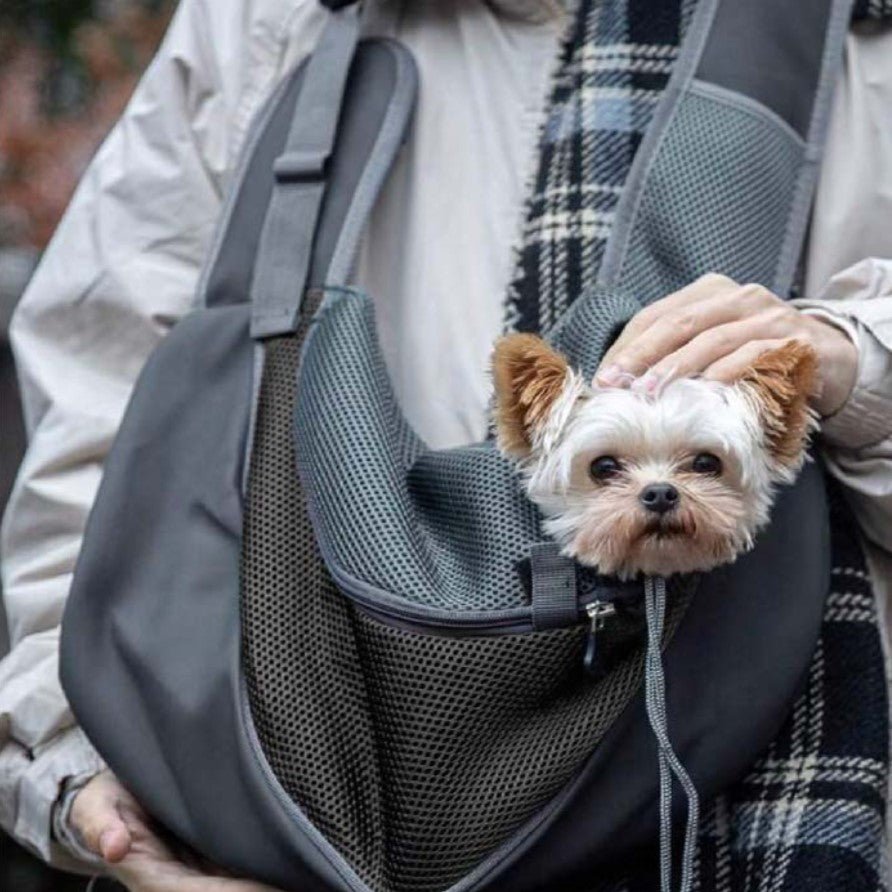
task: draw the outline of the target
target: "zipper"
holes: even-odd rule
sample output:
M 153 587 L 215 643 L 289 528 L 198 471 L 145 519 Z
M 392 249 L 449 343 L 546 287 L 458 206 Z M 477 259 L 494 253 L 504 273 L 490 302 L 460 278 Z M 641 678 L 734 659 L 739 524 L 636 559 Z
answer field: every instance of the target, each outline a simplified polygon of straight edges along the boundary
M 531 633 L 536 630 L 529 605 L 498 611 L 453 611 L 399 603 L 390 596 L 331 568 L 332 575 L 341 590 L 361 612 L 377 621 L 409 632 L 457 637 L 487 634 L 502 635 Z M 606 668 L 598 640 L 618 611 L 617 604 L 597 596 L 587 601 L 580 598 L 580 620 L 588 618 L 589 628 L 583 653 L 583 664 L 587 673 L 596 678 L 600 678 Z
M 409 632 L 448 637 L 477 637 L 491 634 L 496 636 L 528 633 L 536 630 L 531 621 L 522 615 L 516 616 L 499 616 L 490 614 L 486 617 L 479 617 L 475 614 L 461 613 L 458 620 L 454 612 L 449 614 L 451 618 L 441 618 L 425 611 L 424 613 L 408 610 L 396 610 L 389 606 L 385 607 L 355 595 L 350 592 L 344 592 L 360 612 L 383 624 Z
M 459 611 L 405 603 L 392 595 L 353 578 L 329 563 L 329 570 L 340 591 L 365 613 L 382 622 L 412 631 L 437 632 L 460 635 L 464 633 L 470 635 L 491 631 L 501 634 L 509 634 L 531 631 L 533 627 L 530 608 L 526 605 L 494 611 Z
M 398 603 L 394 598 L 336 572 L 331 572 L 340 590 L 365 614 L 380 622 L 411 632 L 432 633 L 459 637 L 481 635 L 489 633 L 500 635 L 522 634 L 536 631 L 529 605 L 486 611 L 459 611 Z M 612 603 L 596 596 L 592 601 L 579 600 L 579 621 L 589 620 L 590 628 L 586 652 L 596 633 L 603 630 L 609 618 L 616 614 L 618 608 Z
M 459 637 L 491 634 L 496 635 L 524 634 L 536 631 L 532 616 L 532 606 L 526 605 L 496 610 L 457 611 L 411 604 L 346 573 L 334 561 L 326 560 L 327 567 L 339 589 L 360 611 L 379 622 L 413 633 Z M 597 678 L 601 676 L 605 668 L 599 643 L 600 635 L 618 612 L 617 604 L 594 593 L 579 598 L 579 621 L 588 620 L 589 628 L 583 653 L 583 664 L 586 672 Z M 323 548 L 323 558 L 327 557 Z
M 617 609 L 614 603 L 597 599 L 585 605 L 584 610 L 589 619 L 590 625 L 583 656 L 583 663 L 586 671 L 591 675 L 597 677 L 603 674 L 603 664 L 598 643 L 599 633 L 604 630 L 610 618 L 616 615 Z
M 335 558 L 326 537 L 317 534 L 317 541 L 324 563 L 338 589 L 364 613 L 383 623 L 417 633 L 459 637 L 491 634 L 502 635 L 531 633 L 537 630 L 533 621 L 532 608 L 529 604 L 492 610 L 454 610 L 415 604 L 356 577 L 343 569 Z M 605 620 L 616 612 L 616 606 L 596 592 L 587 592 L 578 596 L 578 621 L 583 621 L 587 615 L 592 625 L 590 637 L 604 626 L 601 622 L 596 630 L 590 609 L 596 608 L 594 612 Z M 308 508 L 314 530 L 318 530 L 313 503 L 310 498 Z

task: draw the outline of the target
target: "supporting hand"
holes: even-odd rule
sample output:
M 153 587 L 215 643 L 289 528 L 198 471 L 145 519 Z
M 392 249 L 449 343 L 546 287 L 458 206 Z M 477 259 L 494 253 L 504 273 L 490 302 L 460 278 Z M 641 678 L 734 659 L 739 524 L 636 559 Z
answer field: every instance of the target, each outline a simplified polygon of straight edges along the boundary
M 211 869 L 195 864 L 188 864 L 174 853 L 155 831 L 145 812 L 111 772 L 106 771 L 93 778 L 77 795 L 73 802 L 70 822 L 89 850 L 100 856 L 108 865 L 109 873 L 133 892 L 277 892 L 269 887 L 259 883 L 228 878 Z

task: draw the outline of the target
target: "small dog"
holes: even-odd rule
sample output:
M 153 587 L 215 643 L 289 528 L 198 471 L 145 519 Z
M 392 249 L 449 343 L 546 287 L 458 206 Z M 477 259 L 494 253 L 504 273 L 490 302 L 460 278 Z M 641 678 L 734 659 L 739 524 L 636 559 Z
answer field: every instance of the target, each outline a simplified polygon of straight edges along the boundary
M 641 573 L 660 576 L 706 570 L 730 562 L 752 547 L 756 532 L 767 523 L 776 485 L 792 482 L 805 459 L 809 437 L 817 422 L 808 402 L 815 390 L 817 358 L 811 348 L 794 340 L 763 354 L 733 385 L 698 378 L 673 379 L 651 394 L 633 384 L 627 388 L 592 386 L 540 337 L 515 333 L 498 340 L 491 359 L 495 393 L 493 415 L 500 450 L 519 460 L 529 497 L 546 514 L 545 530 L 563 546 L 563 553 L 603 573 L 627 579 Z

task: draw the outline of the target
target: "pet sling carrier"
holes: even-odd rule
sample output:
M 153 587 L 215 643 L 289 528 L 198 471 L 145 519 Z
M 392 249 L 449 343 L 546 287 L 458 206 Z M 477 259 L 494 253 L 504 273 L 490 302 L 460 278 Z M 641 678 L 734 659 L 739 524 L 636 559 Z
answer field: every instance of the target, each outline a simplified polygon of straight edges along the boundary
M 109 457 L 80 556 L 63 626 L 61 672 L 75 715 L 112 769 L 165 828 L 231 871 L 297 892 L 516 892 L 563 888 L 657 838 L 660 795 L 657 750 L 645 707 L 646 633 L 641 583 L 621 584 L 572 566 L 546 539 L 512 465 L 490 442 L 432 451 L 407 426 L 393 393 L 376 339 L 371 300 L 348 287 L 356 243 L 409 122 L 417 81 L 408 51 L 389 39 L 358 40 L 354 7 L 333 12 L 314 55 L 281 83 L 253 125 L 200 286 L 200 306 L 178 324 L 145 365 Z M 639 307 L 713 269 L 788 294 L 794 278 L 849 13 L 848 1 L 700 0 L 663 96 L 626 182 L 595 292 L 581 296 L 548 336 L 589 375 L 611 339 Z M 735 565 L 671 584 L 663 641 L 670 739 L 702 797 L 712 796 L 742 774 L 781 726 L 815 647 L 829 581 L 829 530 L 821 470 L 811 463 L 776 502 L 771 526 Z M 595 644 L 600 672 L 585 672 L 582 655 Z

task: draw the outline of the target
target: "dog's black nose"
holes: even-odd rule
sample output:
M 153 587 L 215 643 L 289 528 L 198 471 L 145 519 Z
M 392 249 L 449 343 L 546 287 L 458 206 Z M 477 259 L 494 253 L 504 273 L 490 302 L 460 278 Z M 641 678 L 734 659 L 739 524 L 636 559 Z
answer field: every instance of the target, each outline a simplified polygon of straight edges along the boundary
M 664 483 L 656 483 L 646 487 L 639 493 L 639 499 L 642 505 L 648 510 L 660 514 L 666 513 L 676 507 L 679 500 L 679 494 L 676 488 L 670 484 Z

